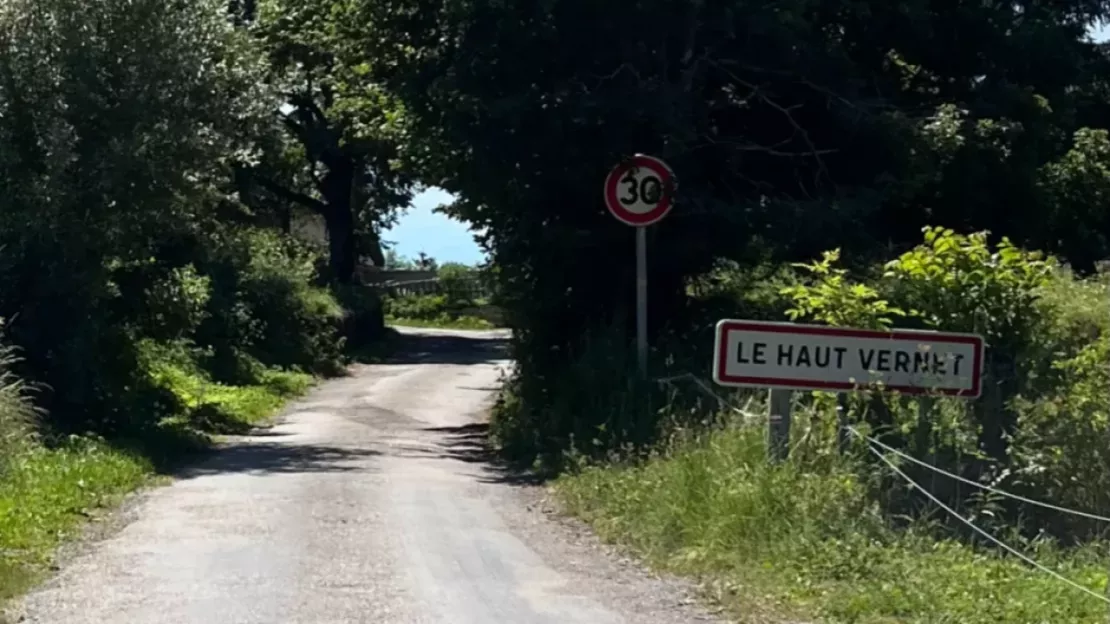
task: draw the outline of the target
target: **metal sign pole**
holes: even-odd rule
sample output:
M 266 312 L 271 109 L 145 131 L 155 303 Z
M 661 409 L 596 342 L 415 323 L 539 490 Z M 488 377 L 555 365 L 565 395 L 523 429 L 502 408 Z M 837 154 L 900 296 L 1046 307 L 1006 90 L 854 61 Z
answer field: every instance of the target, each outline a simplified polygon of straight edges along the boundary
M 646 227 L 636 227 L 636 265 L 637 347 L 639 368 L 642 378 L 647 379 L 647 358 L 648 352 L 647 329 L 647 254 Z
M 637 355 L 639 371 L 642 378 L 647 379 L 648 365 L 647 318 L 648 314 L 646 228 L 666 217 L 672 206 L 675 183 L 674 174 L 666 164 L 657 158 L 641 154 L 620 163 L 609 172 L 604 185 L 604 201 L 609 212 L 622 223 L 634 227 L 636 231 L 636 321 Z

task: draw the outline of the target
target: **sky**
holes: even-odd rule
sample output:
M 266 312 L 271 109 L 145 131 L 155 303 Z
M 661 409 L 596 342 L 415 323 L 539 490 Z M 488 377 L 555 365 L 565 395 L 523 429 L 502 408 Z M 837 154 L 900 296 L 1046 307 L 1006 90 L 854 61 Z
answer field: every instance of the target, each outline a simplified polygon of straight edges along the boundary
M 416 196 L 410 208 L 395 227 L 384 234 L 383 238 L 396 244 L 397 252 L 404 257 L 413 258 L 422 252 L 442 263 L 447 261 L 474 264 L 485 261 L 485 256 L 476 243 L 466 225 L 440 214 L 433 213 L 433 209 L 452 200 L 452 196 L 441 189 L 431 189 Z M 1110 25 L 1102 25 L 1093 29 L 1091 34 L 1096 41 L 1110 40 Z
M 433 211 L 436 207 L 453 201 L 452 195 L 438 188 L 433 188 L 417 195 L 407 211 L 396 226 L 382 234 L 383 241 L 394 243 L 397 254 L 410 259 L 416 258 L 421 251 L 438 262 L 458 262 L 471 265 L 484 262 L 485 256 L 474 240 L 473 235 L 465 224 Z

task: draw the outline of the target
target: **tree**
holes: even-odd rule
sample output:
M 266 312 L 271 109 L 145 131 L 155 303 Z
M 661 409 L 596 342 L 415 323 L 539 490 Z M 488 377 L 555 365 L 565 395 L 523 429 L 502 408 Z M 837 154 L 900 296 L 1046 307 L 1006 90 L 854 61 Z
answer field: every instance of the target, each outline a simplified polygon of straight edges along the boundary
M 212 0 L 183 0 L 169 5 L 159 0 L 13 0 L 0 6 L 0 177 L 0 245 L 5 251 L 0 266 L 0 316 L 11 320 L 9 333 L 25 358 L 21 372 L 45 388 L 39 399 L 59 416 L 79 421 L 93 414 L 99 419 L 134 418 L 115 399 L 134 390 L 140 377 L 133 340 L 153 282 L 169 280 L 188 264 L 199 242 L 244 210 L 235 199 L 229 173 L 232 160 L 249 160 L 257 155 L 256 130 L 264 125 L 272 94 L 263 80 L 264 60 L 228 22 L 225 3 Z
M 516 323 L 521 379 L 536 381 L 535 396 L 542 405 L 546 380 L 565 368 L 587 330 L 616 321 L 631 327 L 634 276 L 631 233 L 606 215 L 598 188 L 607 170 L 630 153 L 647 152 L 664 158 L 678 172 L 678 208 L 650 233 L 653 334 L 686 323 L 685 282 L 719 260 L 801 260 L 835 246 L 860 259 L 912 244 L 930 222 L 991 231 L 1067 254 L 1077 228 L 1101 228 L 1101 216 L 1077 226 L 1055 217 L 1066 238 L 1050 241 L 1041 223 L 1056 207 L 1038 185 L 1042 169 L 1069 153 L 1075 130 L 1105 115 L 1106 56 L 1084 37 L 1087 25 L 1107 15 L 1106 3 L 1078 0 L 1051 3 L 965 3 L 947 9 L 932 3 L 849 2 L 845 0 L 759 3 L 651 0 L 633 5 L 566 0 L 538 4 L 516 0 L 492 4 L 431 0 L 361 1 L 357 22 L 366 26 L 362 48 L 354 51 L 403 103 L 413 123 L 411 137 L 424 180 L 460 197 L 449 211 L 485 232 L 482 241 L 498 266 L 505 303 Z M 1098 242 L 1083 254 L 1110 252 Z
M 407 205 L 412 195 L 412 179 L 401 163 L 400 143 L 404 124 L 398 105 L 368 78 L 368 68 L 364 63 L 347 64 L 338 54 L 347 44 L 348 3 L 337 0 L 315 0 L 308 2 L 270 0 L 259 3 L 254 32 L 265 44 L 273 69 L 273 79 L 287 100 L 277 113 L 290 141 L 277 160 L 258 163 L 249 168 L 249 180 L 280 200 L 301 205 L 323 216 L 328 232 L 330 277 L 341 283 L 351 282 L 359 255 L 369 257 L 378 267 L 386 264 L 378 233 L 392 223 L 398 209 Z
M 414 265 L 420 270 L 429 271 L 434 271 L 438 270 L 438 264 L 436 260 L 425 253 L 426 252 L 420 251 Z

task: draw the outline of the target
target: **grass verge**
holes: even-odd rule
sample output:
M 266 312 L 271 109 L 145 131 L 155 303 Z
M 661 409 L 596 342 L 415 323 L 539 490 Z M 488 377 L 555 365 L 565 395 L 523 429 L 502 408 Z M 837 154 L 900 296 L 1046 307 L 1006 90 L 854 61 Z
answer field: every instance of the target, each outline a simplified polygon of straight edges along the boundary
M 494 329 L 496 326 L 482 318 L 470 316 L 461 316 L 455 317 L 445 314 L 436 317 L 423 319 L 400 317 L 387 317 L 386 322 L 391 325 L 410 327 L 417 327 L 447 329 L 478 330 Z
M 6 462 L 0 476 L 0 604 L 24 591 L 43 578 L 59 545 L 79 532 L 84 522 L 121 501 L 125 495 L 148 483 L 209 447 L 215 434 L 244 433 L 274 414 L 286 400 L 304 393 L 314 380 L 309 375 L 282 371 L 262 371 L 255 385 L 233 386 L 214 383 L 194 370 L 167 364 L 153 371 L 160 385 L 173 393 L 183 407 L 182 413 L 163 420 L 142 435 L 130 440 L 109 442 L 94 438 L 74 436 L 51 446 L 28 442 Z
M 760 428 L 738 427 L 672 441 L 666 449 L 644 462 L 586 467 L 556 481 L 553 488 L 568 512 L 587 521 L 606 540 L 627 546 L 658 568 L 701 579 L 708 592 L 742 622 L 817 621 L 862 624 L 966 624 L 1105 623 L 1107 605 L 1019 561 L 951 539 L 937 538 L 937 528 L 920 524 L 896 529 L 879 511 L 858 467 L 834 457 L 804 468 L 791 463 L 773 467 L 766 462 L 764 433 Z M 1109 559 L 1101 546 L 1066 550 L 1044 543 L 1026 545 L 1034 559 L 1099 594 L 1106 588 Z

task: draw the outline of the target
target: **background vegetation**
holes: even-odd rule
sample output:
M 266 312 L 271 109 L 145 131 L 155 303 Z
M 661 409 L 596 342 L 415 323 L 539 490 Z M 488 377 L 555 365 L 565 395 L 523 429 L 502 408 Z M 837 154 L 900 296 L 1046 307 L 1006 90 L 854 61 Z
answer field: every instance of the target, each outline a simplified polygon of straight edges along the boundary
M 836 250 L 816 261 L 770 272 L 723 266 L 691 287 L 699 299 L 728 301 L 752 318 L 800 320 L 858 327 L 902 326 L 978 332 L 992 345 L 982 399 L 912 398 L 874 392 L 851 397 L 842 415 L 834 396 L 823 393 L 796 394 L 790 460 L 777 466 L 767 460 L 765 395 L 753 392 L 717 392 L 727 403 L 723 408 L 710 398 L 702 408 L 689 398 L 695 386 L 687 380 L 659 400 L 665 420 L 653 419 L 663 439 L 649 447 L 627 447 L 601 465 L 588 461 L 589 445 L 577 445 L 570 455 L 575 469 L 555 485 L 568 509 L 590 521 L 604 536 L 626 542 L 660 566 L 709 578 L 709 590 L 749 622 L 778 617 L 820 617 L 837 622 L 1102 622 L 1107 564 L 1106 523 L 988 493 L 930 469 L 930 464 L 976 483 L 1069 509 L 1110 517 L 1105 495 L 1109 470 L 1103 449 L 1110 407 L 1106 347 L 1110 334 L 1110 289 L 1104 272 L 1080 278 L 1050 257 L 1022 251 L 1003 239 L 992 246 L 984 232 L 965 236 L 929 227 L 922 244 L 885 263 L 853 272 L 843 268 Z M 889 456 L 905 475 L 982 528 L 1097 595 L 1089 596 L 1005 553 L 924 497 L 875 455 L 871 444 L 839 431 L 841 422 L 927 464 L 922 466 Z M 637 418 L 625 410 L 623 422 Z
M 441 266 L 433 259 L 423 255 L 414 261 L 387 255 L 387 266 L 394 269 L 435 271 L 434 282 L 401 283 L 394 287 L 384 289 L 383 304 L 387 321 L 394 325 L 483 330 L 494 328 L 501 323 L 501 311 L 498 306 L 493 271 L 488 267 L 474 267 L 459 263 L 445 263 Z

